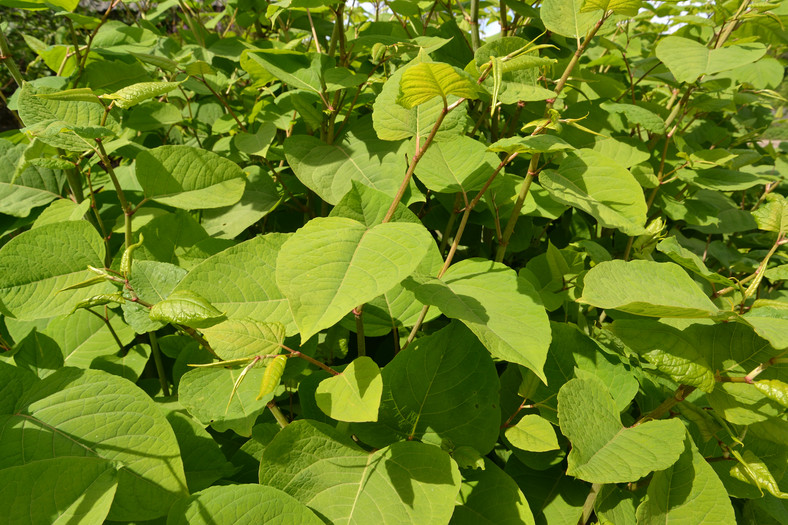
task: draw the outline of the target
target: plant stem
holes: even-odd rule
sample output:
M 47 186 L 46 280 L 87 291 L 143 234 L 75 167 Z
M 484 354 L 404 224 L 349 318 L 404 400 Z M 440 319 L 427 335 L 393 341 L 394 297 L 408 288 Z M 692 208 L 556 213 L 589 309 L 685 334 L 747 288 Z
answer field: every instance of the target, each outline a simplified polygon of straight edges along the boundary
M 520 214 L 523 205 L 535 175 L 536 175 L 535 169 L 538 162 L 538 154 L 534 154 L 529 165 L 528 171 L 513 209 L 502 235 L 496 253 L 495 262 L 502 262 L 507 248 Z
M 1 29 L 0 32 L 0 62 L 3 62 L 6 66 L 18 87 L 22 87 L 23 78 L 17 66 L 12 57 L 9 44 Z
M 361 357 L 366 355 L 365 346 L 365 341 L 363 319 L 362 320 L 363 312 L 363 304 L 355 308 L 353 312 L 355 319 L 357 338 L 358 356 Z
M 594 509 L 594 504 L 603 485 L 599 483 L 594 483 L 591 487 L 590 491 L 584 503 L 580 520 L 578 521 L 578 525 L 585 525 L 589 520 Z
M 149 332 L 149 340 L 158 376 L 164 397 L 170 397 L 170 392 L 160 350 L 155 332 Z
M 123 351 L 125 348 L 111 324 L 107 316 L 102 315 L 95 311 L 90 308 L 86 308 L 85 310 L 102 320 L 107 327 L 110 333 L 118 346 L 120 351 Z
M 289 423 L 287 419 L 275 403 L 274 401 L 270 401 L 267 405 L 273 416 L 281 428 L 285 428 Z
M 641 417 L 633 426 L 635 426 L 649 420 L 655 420 L 660 418 L 674 406 L 681 402 L 697 388 L 695 387 L 682 384 L 678 388 L 672 397 L 669 398 L 664 401 L 656 408 L 647 414 Z
M 104 147 L 101 138 L 94 139 L 98 146 L 97 152 L 105 169 L 109 175 L 115 189 L 124 214 L 125 232 L 125 247 L 127 248 L 133 244 L 132 233 L 132 218 L 133 212 L 128 202 L 117 178 L 109 158 Z
M 479 0 L 471 0 L 470 5 L 470 17 L 469 22 L 471 30 L 471 37 L 472 49 L 475 53 L 480 46 L 479 17 Z
M 327 365 L 299 351 L 294 350 L 284 345 L 280 345 L 283 349 L 291 353 L 294 357 L 298 357 L 305 360 L 314 365 L 324 370 L 333 375 L 339 375 L 340 373 L 335 370 Z

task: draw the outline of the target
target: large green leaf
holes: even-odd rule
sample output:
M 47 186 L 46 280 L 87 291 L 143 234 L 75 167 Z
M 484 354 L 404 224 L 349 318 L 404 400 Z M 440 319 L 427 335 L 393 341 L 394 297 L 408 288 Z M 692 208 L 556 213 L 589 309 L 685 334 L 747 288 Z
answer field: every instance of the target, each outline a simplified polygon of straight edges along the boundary
M 187 272 L 182 268 L 173 264 L 155 261 L 143 260 L 133 260 L 132 273 L 129 283 L 137 297 L 148 304 L 156 304 L 166 299 L 178 283 L 183 279 Z M 128 301 L 121 304 L 125 321 L 138 333 L 147 333 L 163 327 L 167 323 L 151 320 L 149 313 L 149 308 L 143 306 L 136 302 Z
M 166 525 L 212 525 L 222 523 L 231 523 L 235 525 L 254 525 L 262 523 L 269 525 L 319 525 L 323 523 L 312 511 L 287 493 L 271 487 L 249 484 L 238 485 L 214 486 L 203 490 L 176 504 L 170 511 Z
M 315 137 L 304 135 L 294 135 L 285 140 L 285 152 L 288 162 L 299 179 L 328 203 L 335 204 L 351 189 L 352 181 L 356 181 L 380 191 L 393 198 L 402 182 L 406 168 L 405 152 L 402 144 L 383 141 L 375 138 L 371 126 L 365 125 L 354 129 L 340 139 L 329 145 Z
M 536 414 L 528 414 L 518 421 L 517 424 L 507 429 L 505 433 L 507 439 L 513 446 L 522 450 L 536 452 L 543 452 L 552 450 L 556 450 L 560 448 L 556 437 L 555 431 L 552 424 L 543 418 Z
M 16 145 L 4 140 L 0 140 L 0 163 L 3 167 L 0 171 L 0 212 L 19 217 L 27 217 L 33 208 L 47 204 L 59 197 L 64 176 L 61 171 L 31 164 L 25 161 L 23 157 L 27 147 L 21 144 Z M 17 166 L 21 162 L 23 166 Z
M 577 301 L 601 308 L 616 309 L 635 314 L 653 317 L 701 318 L 714 316 L 718 310 L 682 268 L 672 263 L 658 263 L 651 261 L 629 261 L 615 260 L 600 263 L 590 270 L 584 279 L 583 296 Z
M 275 275 L 276 257 L 283 243 L 290 237 L 286 234 L 274 233 L 254 238 L 232 247 L 207 259 L 193 268 L 175 289 L 189 289 L 198 290 L 201 295 L 230 319 L 243 319 L 248 318 L 263 322 L 279 322 L 285 325 L 288 336 L 298 332 L 287 302 L 276 284 Z
M 243 172 L 235 163 L 209 151 L 185 146 L 161 146 L 154 149 L 140 152 L 136 158 L 136 177 L 143 189 L 146 197 L 170 206 L 186 209 L 198 209 L 215 208 L 232 205 L 240 200 L 244 192 L 245 180 Z
M 288 301 L 303 342 L 319 331 L 335 324 L 352 309 L 386 292 L 411 274 L 423 259 L 433 239 L 422 225 L 407 223 L 385 223 L 368 228 L 363 224 L 350 219 L 335 217 L 313 219 L 295 233 L 281 248 L 276 265 L 276 282 Z
M 17 236 L 0 249 L 0 311 L 22 320 L 30 320 L 68 314 L 78 301 L 112 289 L 106 282 L 72 290 L 62 290 L 96 276 L 87 270 L 87 266 L 104 267 L 105 246 L 98 232 L 87 221 L 69 221 L 40 227 Z
M 241 435 L 249 436 L 256 419 L 265 409 L 272 396 L 264 396 L 261 400 L 256 399 L 265 369 L 264 367 L 255 367 L 249 370 L 239 384 L 235 386 L 242 371 L 241 369 L 219 368 L 212 367 L 192 369 L 181 377 L 178 388 L 179 400 L 192 416 L 205 425 L 211 425 L 219 431 L 232 429 Z
M 399 69 L 392 74 L 383 86 L 373 105 L 373 125 L 378 137 L 382 140 L 401 140 L 416 136 L 424 138 L 429 134 L 443 108 L 443 100 L 436 98 L 412 108 L 408 109 L 400 105 L 396 102 L 400 92 L 400 82 L 404 72 L 420 63 L 421 57 L 410 64 Z M 442 122 L 436 138 L 454 137 L 462 133 L 467 117 L 467 109 L 462 105 L 449 113 Z M 448 101 L 453 102 L 458 97 L 450 96 Z
M 0 470 L 0 502 L 7 523 L 39 523 L 85 525 L 102 523 L 107 516 L 118 486 L 118 472 L 112 462 L 103 458 L 89 457 L 58 457 L 43 459 Z
M 648 486 L 647 498 L 637 509 L 638 525 L 653 525 L 669 523 L 689 523 L 701 525 L 726 525 L 736 522 L 733 507 L 724 486 L 712 468 L 695 446 L 688 433 L 684 441 L 684 450 L 676 463 L 667 469 L 655 473 Z
M 661 240 L 657 245 L 657 249 L 668 256 L 675 262 L 695 273 L 702 276 L 711 282 L 725 286 L 735 286 L 734 282 L 726 277 L 715 272 L 710 271 L 701 258 L 694 253 L 680 245 L 676 237 L 672 236 Z
M 18 465 L 26 465 L 42 460 L 67 457 L 95 457 L 116 463 L 119 468 L 117 490 L 108 519 L 128 521 L 152 519 L 165 514 L 172 503 L 187 493 L 179 448 L 171 427 L 150 398 L 131 382 L 102 371 L 64 368 L 34 385 L 18 402 L 13 414 L 1 419 L 0 444 L 5 453 L 0 460 L 0 469 Z
M 489 459 L 484 458 L 484 469 L 467 470 L 463 472 L 463 483 L 457 499 L 457 505 L 451 519 L 450 525 L 534 525 L 534 519 L 524 495 L 512 478 L 504 472 Z
M 624 410 L 632 400 L 639 388 L 635 375 L 616 358 L 602 351 L 598 343 L 573 326 L 565 323 L 551 322 L 552 340 L 544 368 L 547 384 L 538 384 L 536 391 L 528 397 L 543 407 L 541 415 L 557 425 L 557 394 L 561 386 L 573 377 L 598 379 L 604 383 L 613 399 L 616 407 L 619 411 Z
M 570 153 L 561 163 L 558 170 L 544 170 L 539 177 L 540 182 L 556 201 L 576 207 L 592 215 L 603 227 L 616 228 L 629 235 L 640 235 L 644 229 L 647 207 L 642 189 L 634 177 L 627 169 L 608 157 L 592 150 L 583 149 Z
M 437 447 L 416 442 L 400 442 L 371 453 L 364 451 L 347 436 L 324 424 L 308 420 L 298 420 L 287 426 L 266 446 L 260 465 L 260 484 L 283 490 L 310 508 L 330 523 L 396 525 L 406 523 L 448 523 L 454 508 L 454 500 L 460 487 L 460 476 L 457 467 L 448 454 Z
M 413 287 L 417 298 L 424 303 L 437 306 L 446 316 L 459 319 L 469 327 L 494 357 L 524 365 L 544 379 L 543 368 L 551 338 L 548 317 L 537 292 L 529 282 L 504 265 L 483 259 L 467 259 L 451 266 L 441 280 L 435 279 L 425 280 L 418 284 L 412 280 L 405 284 Z
M 238 320 L 230 319 L 202 330 L 204 336 L 218 356 L 222 359 L 227 360 L 250 358 L 257 355 L 278 354 L 285 336 L 285 327 L 280 323 L 263 323 L 248 319 Z
M 380 447 L 405 439 L 418 439 L 425 442 L 442 445 L 451 449 L 462 446 L 471 446 L 484 455 L 491 450 L 498 438 L 501 413 L 497 409 L 499 383 L 493 362 L 488 353 L 466 328 L 454 321 L 447 327 L 427 337 L 420 338 L 399 353 L 383 370 L 383 393 L 377 424 L 354 425 L 354 430 L 363 442 Z
M 732 69 L 755 62 L 765 54 L 767 48 L 761 43 L 752 43 L 733 45 L 712 50 L 696 41 L 686 38 L 675 36 L 667 36 L 656 47 L 656 55 L 668 68 L 674 76 L 677 82 L 693 82 L 703 75 L 708 75 Z
M 317 53 L 306 53 L 282 49 L 270 49 L 246 53 L 247 59 L 262 65 L 264 69 L 293 88 L 300 89 L 305 89 L 319 94 L 324 88 L 323 72 L 333 64 L 333 60 L 325 54 Z
M 777 349 L 783 349 L 788 347 L 788 311 L 784 308 L 776 308 L 765 306 L 752 309 L 739 319 L 751 326 L 758 335 L 768 340 L 771 345 Z
M 573 445 L 568 457 L 568 474 L 593 483 L 617 483 L 637 480 L 650 472 L 664 469 L 675 463 L 684 449 L 685 428 L 679 419 L 649 421 L 627 429 L 622 425 L 619 413 L 611 396 L 602 382 L 592 378 L 569 380 L 558 393 L 558 414 L 561 430 Z
M 407 69 L 403 74 L 400 80 L 400 86 L 401 94 L 396 101 L 407 109 L 409 109 L 429 101 L 439 96 L 445 108 L 448 104 L 448 96 L 452 95 L 469 99 L 474 99 L 478 97 L 478 89 L 474 81 L 464 72 L 446 63 L 430 63 L 422 62 Z
M 420 161 L 416 170 L 416 175 L 424 184 L 429 189 L 436 192 L 467 192 L 481 189 L 484 184 L 494 171 L 499 162 L 498 158 L 494 153 L 488 152 L 486 146 L 480 142 L 467 136 L 461 136 L 454 140 L 439 142 L 431 145 Z
M 377 421 L 383 386 L 380 370 L 373 360 L 366 356 L 361 356 L 350 363 L 339 375 L 328 378 L 322 381 L 315 392 L 315 401 L 322 411 L 334 420 L 353 422 Z
M 629 347 L 677 383 L 693 386 L 706 392 L 711 392 L 715 386 L 714 370 L 706 359 L 706 347 L 714 342 L 706 326 L 694 325 L 682 331 L 656 320 L 616 320 L 611 327 L 612 332 Z
M 581 12 L 592 12 L 598 10 L 607 11 L 611 11 L 615 13 L 629 16 L 633 16 L 637 14 L 641 6 L 641 0 L 585 0 Z
M 599 11 L 586 12 L 582 8 L 586 0 L 546 0 L 541 4 L 540 15 L 542 22 L 547 30 L 560 35 L 573 38 L 578 37 L 584 37 L 594 24 L 602 17 L 603 13 Z

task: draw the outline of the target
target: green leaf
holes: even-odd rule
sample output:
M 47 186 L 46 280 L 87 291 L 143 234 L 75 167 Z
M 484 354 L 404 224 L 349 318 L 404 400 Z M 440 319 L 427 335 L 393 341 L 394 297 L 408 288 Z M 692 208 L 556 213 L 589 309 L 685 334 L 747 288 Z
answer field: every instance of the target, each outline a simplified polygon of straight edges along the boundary
M 705 392 L 712 392 L 716 383 L 714 371 L 706 359 L 706 348 L 714 341 L 709 339 L 710 331 L 700 325 L 693 325 L 683 331 L 654 320 L 616 320 L 609 329 L 631 349 L 643 357 L 660 371 L 670 377 L 674 382 L 696 387 Z
M 601 19 L 603 13 L 599 11 L 587 12 L 581 7 L 589 0 L 545 0 L 542 4 L 540 10 L 540 17 L 546 29 L 554 33 L 571 38 L 584 37 L 597 21 Z
M 74 221 L 48 225 L 20 234 L 12 239 L 0 249 L 0 311 L 22 320 L 31 320 L 69 314 L 76 303 L 85 298 L 113 290 L 112 286 L 105 282 L 83 288 L 63 291 L 63 289 L 86 280 L 94 275 L 86 269 L 89 265 L 99 267 L 104 265 L 105 246 L 100 236 L 87 221 Z
M 572 448 L 568 456 L 568 474 L 593 483 L 618 483 L 638 480 L 650 472 L 664 469 L 675 463 L 684 449 L 685 428 L 679 419 L 650 421 L 628 428 L 622 426 L 618 410 L 605 386 L 595 378 L 569 380 L 558 393 L 558 412 L 561 431 L 572 442 Z
M 245 186 L 245 179 L 242 171 L 236 164 L 209 151 L 185 146 L 161 146 L 154 149 L 141 152 L 137 155 L 135 173 L 146 197 L 173 207 L 187 209 L 199 209 L 214 208 L 232 205 L 241 199 Z
M 112 462 L 100 457 L 54 457 L 0 470 L 0 500 L 7 523 L 41 523 L 87 525 L 103 522 L 107 516 L 118 486 L 118 472 Z
M 284 324 L 288 336 L 298 332 L 286 299 L 276 284 L 275 277 L 276 258 L 282 246 L 289 237 L 289 234 L 273 233 L 243 242 L 211 257 L 194 267 L 178 285 L 175 290 L 199 290 L 201 295 L 230 319 L 251 319 L 262 322 L 278 322 Z
M 773 495 L 781 499 L 788 499 L 788 493 L 781 491 L 780 487 L 764 461 L 749 450 L 745 449 L 741 454 L 734 453 L 739 461 L 737 465 L 731 468 L 731 476 L 742 481 L 755 484 L 760 490 L 765 489 Z
M 285 140 L 285 155 L 297 178 L 328 203 L 335 204 L 351 189 L 352 182 L 356 181 L 385 193 L 392 198 L 396 195 L 407 167 L 403 144 L 382 141 L 374 138 L 374 132 L 368 124 L 353 128 L 349 134 L 329 145 L 315 137 L 304 135 L 294 135 Z
M 133 84 L 116 91 L 111 94 L 101 97 L 115 101 L 115 105 L 121 108 L 127 109 L 151 98 L 166 94 L 180 86 L 181 82 L 143 82 Z
M 454 140 L 438 142 L 431 145 L 421 159 L 416 170 L 416 175 L 431 191 L 448 193 L 461 192 L 467 192 L 481 189 L 492 174 L 499 163 L 499 159 L 494 153 L 488 152 L 484 144 L 467 136 L 461 136 Z
M 654 133 L 663 133 L 665 129 L 665 122 L 659 115 L 646 108 L 632 104 L 613 103 L 609 102 L 604 102 L 599 106 L 607 112 L 623 115 L 627 119 L 627 123 L 630 128 L 640 126 L 647 131 Z
M 484 458 L 483 468 L 463 471 L 463 482 L 457 500 L 457 505 L 451 518 L 450 525 L 534 525 L 534 519 L 524 495 L 513 479 L 488 458 Z
M 295 233 L 281 248 L 276 265 L 276 282 L 288 301 L 303 342 L 319 331 L 335 324 L 352 309 L 386 292 L 412 273 L 424 257 L 433 239 L 422 225 L 406 223 L 386 223 L 367 228 L 364 224 L 345 218 L 330 217 L 313 219 Z
M 448 523 L 454 508 L 454 500 L 460 487 L 460 476 L 457 467 L 447 453 L 436 447 L 416 442 L 400 442 L 372 453 L 365 452 L 349 438 L 327 425 L 309 420 L 299 420 L 288 425 L 266 446 L 260 466 L 260 483 L 287 492 L 330 523 L 364 524 L 377 523 Z
M 600 263 L 590 270 L 584 279 L 583 296 L 577 301 L 600 308 L 615 309 L 630 313 L 652 317 L 703 318 L 715 315 L 719 311 L 681 267 L 672 263 L 658 263 L 651 261 L 629 261 L 615 260 Z
M 151 307 L 149 315 L 151 320 L 167 323 L 186 325 L 195 328 L 206 328 L 219 322 L 224 318 L 224 314 L 218 310 L 209 302 L 197 293 L 182 289 L 174 291 L 165 299 L 155 304 Z
M 259 355 L 279 354 L 285 335 L 285 327 L 280 323 L 264 323 L 251 320 L 235 320 L 229 319 L 211 327 L 205 328 L 202 331 L 205 338 L 219 357 L 224 360 L 231 360 L 249 358 Z
M 134 272 L 129 282 L 138 298 L 146 303 L 155 304 L 160 302 L 167 298 L 176 286 L 186 275 L 186 270 L 176 265 L 156 261 L 136 260 L 134 264 Z M 165 326 L 166 322 L 155 321 L 150 318 L 149 309 L 134 301 L 125 301 L 122 306 L 125 321 L 138 333 L 145 333 L 154 331 Z
M 385 83 L 382 90 L 373 104 L 373 121 L 374 129 L 379 139 L 393 141 L 405 139 L 416 136 L 424 139 L 430 133 L 443 109 L 443 103 L 442 99 L 435 98 L 418 106 L 408 109 L 397 103 L 400 93 L 400 82 L 405 71 L 419 64 L 421 56 L 414 62 L 399 69 L 392 74 Z M 446 115 L 436 136 L 436 140 L 461 135 L 467 119 L 467 109 L 462 105 Z M 450 103 L 456 100 L 456 95 L 448 98 Z
M 232 523 L 236 525 L 255 525 L 261 523 L 269 525 L 286 525 L 296 523 L 300 525 L 319 525 L 323 523 L 312 511 L 288 494 L 275 488 L 251 484 L 214 486 L 201 491 L 180 502 L 171 509 L 167 521 L 167 525 L 213 525 L 217 523 Z
M 319 385 L 315 394 L 315 400 L 319 408 L 327 415 L 333 419 L 340 421 L 356 422 L 377 421 L 383 386 L 380 370 L 373 360 L 363 355 L 351 362 L 340 375 L 324 379 Z
M 68 221 L 77 221 L 82 220 L 90 208 L 90 199 L 83 200 L 81 203 L 77 204 L 68 199 L 57 199 L 44 209 L 33 224 L 32 228 L 36 228 L 44 225 Z
M 724 525 L 736 522 L 733 507 L 724 486 L 712 468 L 693 443 L 688 433 L 684 441 L 684 450 L 676 463 L 664 470 L 655 473 L 648 487 L 647 498 L 637 509 L 637 524 L 648 525 L 664 524 L 671 522 L 683 522 L 701 525 Z
M 333 65 L 333 60 L 325 54 L 315 53 L 305 53 L 282 49 L 271 49 L 269 50 L 250 52 L 246 53 L 247 58 L 261 65 L 277 78 L 288 84 L 292 88 L 308 90 L 317 93 L 323 92 L 323 72 Z
M 733 281 L 715 272 L 710 271 L 702 260 L 694 253 L 680 245 L 677 238 L 673 236 L 664 239 L 658 243 L 657 250 L 665 254 L 675 262 L 690 270 L 690 271 L 705 278 L 709 281 L 724 286 L 736 286 Z
M 515 152 L 531 156 L 536 153 L 552 153 L 575 150 L 575 148 L 559 137 L 552 135 L 541 134 L 532 136 L 521 137 L 521 136 L 510 137 L 498 140 L 487 148 L 489 151 L 500 152 L 505 152 L 510 154 Z
M 377 423 L 353 425 L 353 429 L 362 441 L 379 448 L 400 440 L 416 439 L 452 449 L 468 445 L 484 455 L 491 450 L 498 438 L 501 412 L 497 409 L 499 384 L 493 362 L 488 353 L 461 323 L 454 322 L 447 327 L 429 336 L 420 338 L 399 353 L 383 370 L 383 393 Z
M 560 449 L 557 438 L 552 424 L 538 415 L 534 414 L 524 415 L 517 424 L 505 430 L 505 437 L 513 446 L 525 451 L 538 452 L 542 452 Z
M 429 101 L 436 97 L 440 97 L 444 107 L 448 106 L 448 96 L 452 95 L 468 99 L 478 99 L 478 89 L 474 81 L 465 73 L 446 63 L 429 63 L 423 62 L 406 69 L 403 74 L 400 81 L 401 94 L 397 101 L 402 106 L 409 109 Z
M 598 10 L 607 11 L 611 11 L 614 13 L 629 16 L 634 16 L 638 13 L 642 3 L 641 0 L 585 0 L 582 8 L 580 11 L 581 13 L 597 11 Z
M 226 368 L 198 368 L 190 370 L 181 377 L 178 388 L 179 401 L 189 412 L 194 417 L 205 425 L 211 425 L 219 431 L 231 429 L 243 436 L 249 436 L 256 419 L 265 409 L 272 396 L 265 396 L 260 401 L 256 399 L 265 368 L 255 367 L 251 368 L 232 394 L 238 378 L 243 370 Z
M 788 311 L 783 308 L 761 307 L 754 307 L 739 319 L 750 325 L 757 334 L 767 340 L 776 349 L 783 349 L 788 347 Z
M 28 147 L 22 144 L 16 145 L 4 140 L 0 140 L 0 162 L 4 168 L 0 172 L 0 213 L 21 217 L 27 217 L 33 208 L 45 205 L 59 198 L 64 176 L 62 171 L 34 165 L 25 161 L 25 154 Z
M 788 408 L 788 384 L 782 381 L 776 380 L 760 380 L 753 383 L 756 389 L 758 390 L 771 400 L 775 401 L 784 407 Z
M 765 55 L 766 49 L 764 45 L 759 43 L 753 43 L 734 45 L 712 50 L 694 40 L 676 36 L 669 36 L 662 39 L 656 47 L 656 55 L 668 68 L 674 76 L 677 82 L 693 82 L 703 75 L 709 75 L 737 68 L 741 66 L 755 62 Z
M 788 199 L 779 194 L 770 193 L 767 197 L 767 201 L 760 207 L 752 213 L 757 223 L 760 230 L 775 232 L 779 234 L 784 233 L 788 230 Z
M 424 303 L 437 306 L 446 316 L 460 320 L 469 327 L 494 357 L 526 366 L 544 380 L 543 368 L 551 338 L 548 318 L 537 292 L 529 282 L 504 265 L 483 259 L 467 259 L 451 266 L 441 280 L 431 279 L 418 284 L 412 279 L 404 284 L 413 289 L 418 299 Z
M 592 150 L 582 149 L 568 154 L 557 170 L 548 169 L 541 172 L 538 180 L 556 201 L 576 207 L 592 215 L 603 227 L 616 228 L 628 235 L 638 235 L 643 233 L 647 208 L 642 188 L 628 170 L 613 160 Z
M 20 399 L 13 414 L 0 420 L 0 445 L 5 452 L 0 461 L 0 470 L 12 466 L 31 464 L 41 460 L 70 457 L 101 458 L 119 466 L 117 491 L 108 516 L 109 520 L 142 521 L 165 515 L 171 504 L 187 494 L 179 448 L 171 427 L 150 398 L 130 381 L 100 371 L 63 368 L 38 383 Z

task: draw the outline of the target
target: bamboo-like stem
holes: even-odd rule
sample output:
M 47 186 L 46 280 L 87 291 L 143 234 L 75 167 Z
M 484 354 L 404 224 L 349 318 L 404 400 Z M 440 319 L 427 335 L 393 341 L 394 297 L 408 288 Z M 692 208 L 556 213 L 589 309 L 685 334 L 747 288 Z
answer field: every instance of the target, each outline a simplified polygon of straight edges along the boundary
M 581 517 L 578 522 L 578 525 L 585 525 L 589 520 L 594 509 L 594 505 L 596 500 L 603 485 L 599 483 L 593 483 L 588 495 L 583 505 Z
M 149 332 L 149 340 L 159 380 L 164 396 L 168 397 L 170 396 L 170 392 L 160 350 L 155 332 Z
M 105 169 L 109 175 L 115 189 L 124 214 L 125 247 L 128 248 L 133 243 L 132 232 L 132 219 L 133 211 L 128 202 L 117 178 L 109 158 L 104 147 L 101 138 L 95 139 L 98 147 L 97 152 Z
M 683 384 L 679 386 L 674 395 L 667 399 L 652 411 L 638 419 L 634 426 L 638 425 L 646 421 L 659 419 L 665 414 L 674 406 L 680 403 L 694 391 L 696 387 Z
M 363 304 L 356 307 L 353 311 L 355 321 L 357 337 L 358 356 L 361 357 L 366 355 L 365 346 L 365 340 L 363 320 Z
M 471 30 L 471 38 L 472 48 L 474 52 L 478 50 L 480 46 L 479 16 L 479 0 L 471 0 L 470 5 L 470 15 L 469 22 Z
M 273 416 L 281 428 L 285 428 L 289 423 L 287 419 L 275 403 L 274 401 L 270 401 L 267 405 L 268 409 L 270 410 Z
M 4 63 L 9 71 L 17 86 L 21 87 L 23 80 L 22 76 L 11 54 L 10 46 L 2 30 L 0 30 L 0 62 Z
M 534 154 L 529 165 L 528 171 L 518 196 L 511 214 L 500 239 L 495 258 L 495 262 L 502 262 L 507 248 L 520 214 L 522 208 L 536 173 L 536 165 L 538 161 L 538 154 Z
M 315 359 L 308 355 L 296 350 L 294 350 L 284 345 L 280 345 L 283 349 L 291 353 L 294 357 L 298 357 L 305 360 L 310 363 L 324 370 L 333 375 L 339 375 L 339 372 L 338 372 L 329 366 Z

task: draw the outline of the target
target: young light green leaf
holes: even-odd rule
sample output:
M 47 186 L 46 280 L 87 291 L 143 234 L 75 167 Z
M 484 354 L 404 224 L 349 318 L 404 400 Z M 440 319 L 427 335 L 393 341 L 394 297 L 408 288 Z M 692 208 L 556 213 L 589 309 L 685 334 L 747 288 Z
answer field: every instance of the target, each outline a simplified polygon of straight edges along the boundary
M 539 177 L 540 182 L 555 200 L 580 209 L 592 215 L 603 227 L 616 228 L 629 235 L 638 235 L 643 233 L 647 208 L 642 188 L 628 170 L 613 160 L 592 150 L 582 149 L 570 153 L 561 163 L 558 170 L 544 170 Z
M 648 487 L 647 498 L 637 509 L 637 524 L 642 525 L 655 525 L 675 522 L 679 523 L 683 522 L 701 525 L 725 525 L 736 522 L 733 508 L 726 489 L 712 468 L 695 446 L 688 433 L 684 441 L 684 450 L 676 463 L 666 469 L 655 473 Z
M 341 374 L 323 380 L 318 387 L 314 397 L 319 408 L 327 415 L 333 419 L 340 421 L 355 422 L 377 421 L 383 386 L 380 370 L 373 360 L 363 355 L 351 362 Z
M 593 483 L 617 483 L 637 480 L 650 472 L 664 469 L 675 463 L 684 449 L 685 428 L 679 419 L 649 421 L 627 429 L 622 425 L 618 410 L 604 384 L 593 378 L 571 380 L 562 386 L 558 394 L 558 415 L 562 433 L 571 441 L 572 447 L 568 457 L 568 474 Z
M 36 94 L 37 97 L 52 100 L 70 101 L 79 102 L 88 102 L 103 105 L 99 97 L 94 93 L 92 89 L 87 87 L 85 88 L 79 88 L 71 89 L 50 93 L 44 93 Z
M 235 163 L 207 150 L 199 149 L 186 146 L 161 146 L 154 149 L 140 152 L 136 158 L 136 177 L 143 189 L 146 197 L 170 206 L 186 209 L 199 209 L 214 208 L 232 205 L 242 198 L 245 186 L 244 173 Z
M 133 84 L 107 95 L 103 95 L 102 98 L 113 100 L 115 101 L 115 105 L 121 108 L 127 109 L 136 105 L 150 98 L 161 96 L 179 87 L 182 82 L 143 82 Z
M 142 234 L 140 234 L 138 242 L 127 246 L 123 253 L 119 268 L 121 273 L 126 279 L 130 279 L 132 275 L 132 262 L 133 252 L 143 244 L 144 238 Z
M 407 223 L 385 223 L 368 228 L 359 222 L 339 217 L 315 218 L 295 233 L 281 248 L 276 265 L 276 282 L 288 301 L 303 342 L 319 331 L 335 324 L 353 308 L 370 300 L 387 291 L 411 274 L 420 263 L 433 239 L 422 225 Z
M 89 298 L 79 302 L 74 306 L 71 313 L 72 313 L 78 309 L 85 308 L 85 309 L 108 304 L 110 303 L 123 304 L 125 300 L 121 292 L 116 292 L 111 294 L 100 294 Z
M 280 323 L 265 323 L 247 319 L 240 320 L 228 319 L 216 325 L 202 330 L 204 336 L 218 356 L 224 360 L 229 360 L 249 358 L 260 355 L 273 354 L 279 353 L 285 334 L 285 327 Z
M 213 525 L 217 523 L 232 523 L 236 525 L 255 525 L 261 523 L 272 525 L 284 525 L 288 523 L 296 523 L 300 525 L 320 525 L 324 523 L 311 510 L 287 493 L 272 487 L 253 484 L 244 484 L 240 485 L 221 485 L 213 486 L 194 494 L 173 506 L 167 520 L 167 525 Z
M 68 314 L 76 303 L 88 296 L 112 291 L 112 286 L 104 281 L 80 289 L 63 290 L 91 278 L 88 266 L 103 266 L 105 246 L 100 236 L 89 222 L 83 221 L 71 221 L 43 226 L 16 236 L 0 249 L 0 311 L 21 320 L 31 320 Z
M 407 68 L 401 78 L 400 84 L 401 94 L 397 101 L 402 106 L 409 109 L 429 101 L 436 97 L 440 97 L 444 107 L 448 106 L 448 96 L 452 95 L 469 99 L 475 99 L 479 97 L 477 85 L 467 74 L 445 63 L 429 63 L 423 62 Z
M 277 434 L 264 450 L 259 473 L 260 484 L 281 489 L 294 497 L 331 523 L 363 524 L 374 523 L 448 523 L 454 509 L 454 503 L 461 481 L 458 469 L 447 453 L 437 447 L 417 442 L 400 442 L 371 453 L 360 448 L 346 435 L 325 424 L 308 420 L 299 420 L 290 424 Z
M 504 152 L 510 154 L 515 152 L 526 155 L 532 155 L 535 153 L 549 153 L 574 150 L 575 148 L 559 137 L 552 135 L 541 134 L 540 135 L 521 137 L 522 136 L 509 137 L 498 140 L 487 148 L 489 151 L 500 152 Z
M 515 447 L 522 450 L 533 452 L 542 452 L 559 449 L 559 446 L 553 425 L 548 421 L 536 414 L 527 414 L 520 419 L 517 424 L 505 430 L 506 439 Z
M 636 261 L 614 260 L 600 263 L 590 270 L 584 279 L 583 296 L 577 301 L 601 308 L 616 309 L 635 314 L 652 317 L 704 318 L 714 316 L 719 311 L 682 268 L 675 264 L 640 260 Z
M 746 448 L 740 453 L 737 451 L 732 451 L 739 463 L 730 469 L 731 476 L 742 481 L 753 484 L 762 490 L 764 489 L 776 497 L 782 499 L 788 499 L 788 493 L 781 490 L 778 483 L 763 460 Z
M 149 315 L 151 320 L 160 322 L 184 325 L 195 328 L 206 328 L 218 323 L 226 316 L 204 298 L 198 294 L 189 290 L 181 289 L 173 291 L 166 299 L 155 304 L 151 307 Z
M 769 398 L 788 408 L 788 384 L 782 381 L 774 379 L 766 380 L 754 381 L 753 386 Z
M 765 231 L 777 232 L 779 235 L 788 231 L 788 199 L 779 194 L 772 193 L 767 196 L 767 201 L 760 207 L 756 210 L 752 212 L 755 219 L 758 224 L 758 228 Z

